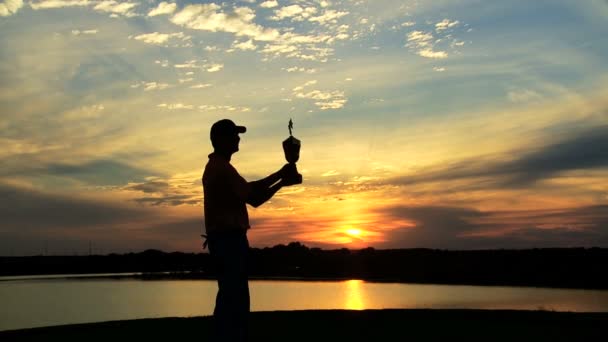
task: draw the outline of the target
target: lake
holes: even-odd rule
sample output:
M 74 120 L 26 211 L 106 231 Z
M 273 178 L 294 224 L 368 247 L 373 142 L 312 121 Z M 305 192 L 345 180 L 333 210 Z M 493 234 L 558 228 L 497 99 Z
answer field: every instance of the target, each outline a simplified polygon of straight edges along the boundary
M 213 280 L 151 280 L 95 278 L 0 277 L 0 330 L 115 320 L 177 316 L 199 316 L 212 314 L 217 286 Z M 377 283 L 358 280 L 336 281 L 291 281 L 257 280 L 250 282 L 252 311 L 323 309 L 350 309 L 355 310 L 393 308 L 443 308 L 549 310 L 587 312 L 608 312 L 608 291 L 517 287 L 502 287 Z

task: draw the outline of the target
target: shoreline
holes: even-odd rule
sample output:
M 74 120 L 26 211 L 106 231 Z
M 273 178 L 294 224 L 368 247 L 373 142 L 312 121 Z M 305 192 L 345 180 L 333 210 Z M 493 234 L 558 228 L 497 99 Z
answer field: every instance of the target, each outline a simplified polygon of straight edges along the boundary
M 608 313 L 585 313 L 515 310 L 424 309 L 386 309 L 357 311 L 345 310 L 318 310 L 254 312 L 250 314 L 250 341 L 335 341 L 339 340 L 360 341 L 393 340 L 397 337 L 402 340 L 410 339 L 425 340 L 465 339 L 469 341 L 509 341 L 513 340 L 548 341 L 588 341 L 605 337 L 603 332 L 608 320 Z M 173 317 L 101 322 L 1 331 L 0 337 L 3 341 L 14 340 L 33 340 L 43 338 L 64 341 L 106 341 L 112 338 L 123 337 L 160 341 L 172 338 L 191 336 L 206 342 L 212 329 L 212 318 L 208 316 L 183 318 Z

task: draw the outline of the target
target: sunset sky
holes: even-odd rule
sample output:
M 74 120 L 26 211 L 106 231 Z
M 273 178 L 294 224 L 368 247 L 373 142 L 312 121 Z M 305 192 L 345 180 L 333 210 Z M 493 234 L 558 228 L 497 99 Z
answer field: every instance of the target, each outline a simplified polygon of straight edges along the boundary
M 288 136 L 287 122 L 294 120 L 294 135 L 303 142 L 298 168 L 305 178 L 302 185 L 283 189 L 267 204 L 249 211 L 252 223 L 249 238 L 255 248 L 299 241 L 313 248 L 413 248 L 470 249 L 593 246 L 608 247 L 608 0 L 443 0 L 423 1 L 373 0 L 264 0 L 230 1 L 0 0 L 0 255 L 63 254 L 88 253 L 89 242 L 96 253 L 139 251 L 150 248 L 189 252 L 200 252 L 203 219 L 201 174 L 210 152 L 209 128 L 217 119 L 228 118 L 248 128 L 232 161 L 243 177 L 252 181 L 278 170 L 285 162 L 280 143 Z

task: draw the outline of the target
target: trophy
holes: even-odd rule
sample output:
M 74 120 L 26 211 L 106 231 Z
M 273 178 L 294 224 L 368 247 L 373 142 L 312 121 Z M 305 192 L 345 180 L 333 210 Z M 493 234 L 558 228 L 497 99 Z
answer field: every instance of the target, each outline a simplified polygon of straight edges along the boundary
M 282 143 L 285 156 L 288 163 L 293 165 L 294 174 L 289 177 L 292 177 L 292 184 L 302 184 L 302 175 L 297 172 L 296 163 L 299 159 L 299 155 L 301 144 L 300 140 L 299 140 L 292 135 L 293 123 L 290 118 L 288 126 L 290 136 Z

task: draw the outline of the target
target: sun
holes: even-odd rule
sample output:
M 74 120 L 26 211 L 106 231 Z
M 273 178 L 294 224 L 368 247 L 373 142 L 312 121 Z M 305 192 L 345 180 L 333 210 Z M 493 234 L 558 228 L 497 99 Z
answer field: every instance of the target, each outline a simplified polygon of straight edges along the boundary
M 363 232 L 359 229 L 352 228 L 345 230 L 346 234 L 347 234 L 354 237 L 360 237 L 362 233 Z

